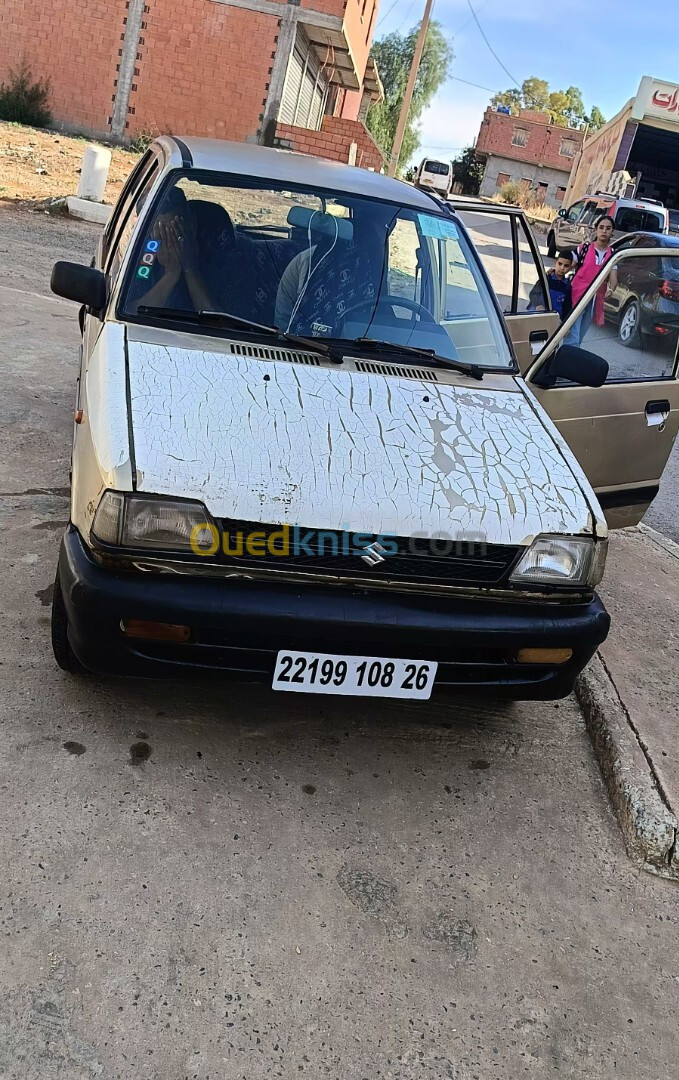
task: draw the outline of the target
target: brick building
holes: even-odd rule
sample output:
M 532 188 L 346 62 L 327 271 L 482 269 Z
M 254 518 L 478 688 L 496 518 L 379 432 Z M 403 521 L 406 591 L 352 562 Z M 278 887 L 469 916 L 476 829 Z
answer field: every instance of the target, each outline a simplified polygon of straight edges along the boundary
M 64 129 L 124 141 L 142 133 L 170 132 L 281 145 L 379 170 L 384 159 L 363 124 L 369 105 L 381 95 L 381 85 L 369 53 L 376 20 L 378 0 L 87 0 L 53 0 L 48 4 L 26 4 L 24 0 L 2 0 L 0 7 L 0 82 L 7 80 L 10 70 L 25 58 L 34 76 L 51 80 L 50 103 L 55 123 Z
M 584 131 L 561 127 L 551 123 L 547 114 L 523 109 L 516 116 L 487 107 L 485 111 L 475 149 L 478 157 L 486 164 L 480 191 L 481 196 L 492 196 L 508 181 L 516 181 L 533 194 L 535 201 L 559 208 L 564 198 L 574 160 L 580 152 L 584 138 Z

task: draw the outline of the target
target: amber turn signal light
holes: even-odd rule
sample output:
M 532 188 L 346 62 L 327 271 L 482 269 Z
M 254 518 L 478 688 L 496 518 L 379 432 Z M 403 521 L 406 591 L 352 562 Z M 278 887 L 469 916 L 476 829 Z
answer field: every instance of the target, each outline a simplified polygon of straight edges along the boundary
M 121 621 L 121 629 L 128 637 L 185 643 L 189 641 L 191 634 L 191 628 L 183 625 L 128 619 Z
M 518 663 L 535 664 L 562 664 L 569 660 L 573 654 L 573 650 L 569 648 L 523 648 L 518 651 L 517 656 Z

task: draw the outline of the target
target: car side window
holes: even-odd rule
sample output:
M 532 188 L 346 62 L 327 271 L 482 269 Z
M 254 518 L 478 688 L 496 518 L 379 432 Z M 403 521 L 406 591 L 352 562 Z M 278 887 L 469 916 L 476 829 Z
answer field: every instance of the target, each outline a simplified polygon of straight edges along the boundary
M 572 205 L 566 216 L 566 220 L 571 224 L 575 224 L 578 220 L 585 206 L 585 201 L 583 200 Z
M 654 256 L 640 256 L 621 261 L 617 268 L 617 286 L 612 293 L 606 293 L 605 281 L 591 322 L 587 321 L 580 347 L 605 359 L 609 366 L 606 383 L 621 383 L 674 378 L 679 336 L 679 287 L 674 301 L 670 289 L 664 290 L 670 298 L 661 311 L 658 304 L 659 282 L 663 260 Z
M 107 272 L 112 280 L 116 278 L 139 216 L 146 202 L 151 188 L 157 177 L 158 171 L 158 164 L 155 160 L 141 183 L 141 187 L 130 192 L 127 209 L 120 219 L 120 225 L 119 232 L 110 249 L 110 260 Z
M 106 267 L 114 239 L 117 237 L 124 214 L 129 205 L 130 195 L 137 187 L 142 177 L 146 172 L 155 157 L 153 150 L 148 150 L 146 154 L 141 158 L 128 177 L 117 201 L 103 235 L 103 265 Z
M 413 270 L 417 263 L 417 256 L 420 246 L 420 242 L 415 221 L 406 219 L 399 219 L 389 235 L 388 244 L 388 291 L 390 295 L 400 296 L 413 301 L 417 301 L 418 282 Z
M 586 201 L 584 212 L 578 222 L 578 224 L 585 225 L 593 224 L 594 219 L 601 215 L 602 211 L 599 206 L 598 202 L 595 200 Z

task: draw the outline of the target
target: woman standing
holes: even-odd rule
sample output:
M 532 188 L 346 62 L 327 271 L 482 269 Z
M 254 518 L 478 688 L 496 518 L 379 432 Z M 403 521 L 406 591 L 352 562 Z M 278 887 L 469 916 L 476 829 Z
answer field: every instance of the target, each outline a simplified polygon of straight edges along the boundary
M 582 244 L 577 250 L 578 266 L 572 282 L 572 303 L 574 308 L 586 292 L 612 254 L 611 245 L 614 223 L 610 217 L 604 215 L 596 222 L 594 241 Z M 606 295 L 617 287 L 617 274 L 614 270 L 576 321 L 564 340 L 564 344 L 581 345 L 592 323 L 598 326 L 604 326 L 604 302 Z

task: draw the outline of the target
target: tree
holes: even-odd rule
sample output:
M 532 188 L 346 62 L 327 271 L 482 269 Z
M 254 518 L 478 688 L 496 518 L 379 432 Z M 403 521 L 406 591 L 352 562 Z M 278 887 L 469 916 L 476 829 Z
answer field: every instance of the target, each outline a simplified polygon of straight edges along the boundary
M 477 157 L 473 147 L 469 146 L 452 162 L 453 174 L 453 182 L 462 184 L 462 193 L 466 195 L 478 195 L 484 172 L 484 165 Z
M 593 128 L 598 130 L 606 121 L 597 105 L 593 107 L 590 116 L 586 114 L 581 90 L 573 85 L 564 90 L 551 91 L 547 81 L 531 76 L 522 83 L 521 89 L 513 88 L 495 94 L 491 99 L 491 106 L 509 107 L 512 113 L 517 114 L 523 108 L 547 113 L 553 122 L 560 126 L 579 128 L 588 124 Z
M 375 104 L 369 111 L 366 123 L 375 140 L 388 156 L 391 152 L 419 29 L 419 24 L 406 36 L 394 31 L 373 44 L 372 56 L 376 62 L 385 93 L 384 100 Z M 399 167 L 413 156 L 421 142 L 417 124 L 420 117 L 447 78 L 454 55 L 439 23 L 432 21 L 429 27 L 416 80 L 411 107 L 399 159 Z
M 595 131 L 603 127 L 606 122 L 604 115 L 598 107 L 594 105 L 588 118 L 589 128 Z

